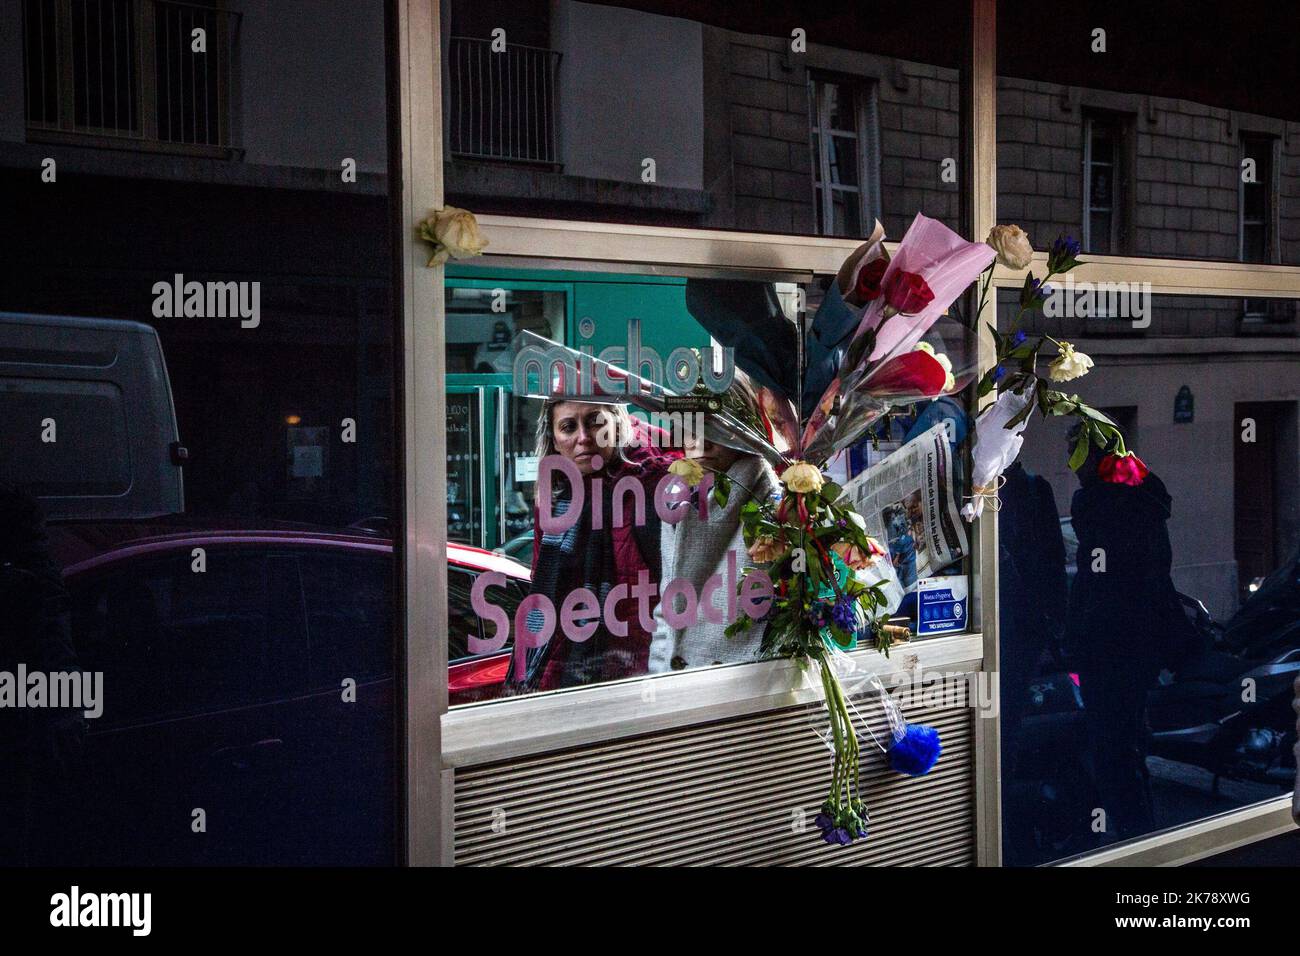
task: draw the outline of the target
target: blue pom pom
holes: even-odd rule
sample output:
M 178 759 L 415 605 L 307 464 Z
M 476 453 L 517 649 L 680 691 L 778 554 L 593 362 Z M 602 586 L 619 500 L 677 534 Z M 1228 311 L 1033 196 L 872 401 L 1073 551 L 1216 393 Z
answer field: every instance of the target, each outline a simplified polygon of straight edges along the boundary
M 895 742 L 889 751 L 890 765 L 895 771 L 912 776 L 924 775 L 934 766 L 942 751 L 939 733 L 933 727 L 916 724 L 908 724 L 904 736 Z

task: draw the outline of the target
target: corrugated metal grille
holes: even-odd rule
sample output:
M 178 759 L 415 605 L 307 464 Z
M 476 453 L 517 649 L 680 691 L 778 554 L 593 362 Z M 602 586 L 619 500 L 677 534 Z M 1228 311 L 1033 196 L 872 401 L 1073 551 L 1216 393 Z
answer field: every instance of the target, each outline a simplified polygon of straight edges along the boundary
M 931 707 L 905 705 L 908 719 L 937 726 L 943 738 L 945 753 L 933 771 L 923 778 L 906 778 L 889 770 L 878 750 L 863 748 L 863 795 L 872 816 L 869 839 L 846 849 L 820 843 L 812 822 L 829 784 L 830 754 L 815 738 L 805 706 L 716 722 L 609 743 L 458 770 L 455 785 L 455 860 L 465 865 L 972 865 L 975 851 L 972 709 L 931 695 Z M 801 816 L 806 829 L 796 830 Z

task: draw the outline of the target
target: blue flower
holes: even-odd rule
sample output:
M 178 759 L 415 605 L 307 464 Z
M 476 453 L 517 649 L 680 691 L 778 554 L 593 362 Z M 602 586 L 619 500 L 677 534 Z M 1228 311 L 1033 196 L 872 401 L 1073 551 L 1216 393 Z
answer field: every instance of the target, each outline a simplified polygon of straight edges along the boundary
M 992 381 L 997 382 L 1001 380 L 1004 376 L 1006 371 L 1003 365 L 999 364 L 993 368 L 991 375 Z
M 853 841 L 854 837 L 848 830 L 842 827 L 837 827 L 824 835 L 825 841 L 829 843 L 836 843 L 840 845 L 848 845 Z
M 1027 333 L 1022 330 L 1016 333 L 1013 339 L 1013 344 L 1016 346 L 1023 344 L 1027 337 Z
M 852 633 L 857 629 L 858 623 L 855 611 L 855 602 L 850 598 L 846 596 L 836 601 L 833 607 L 832 614 L 834 623 L 842 630 L 848 633 Z
M 1081 245 L 1079 241 L 1070 236 L 1061 236 L 1056 239 L 1049 254 L 1048 261 L 1048 268 L 1050 272 L 1059 273 L 1066 272 L 1078 265 L 1077 256 L 1081 250 Z

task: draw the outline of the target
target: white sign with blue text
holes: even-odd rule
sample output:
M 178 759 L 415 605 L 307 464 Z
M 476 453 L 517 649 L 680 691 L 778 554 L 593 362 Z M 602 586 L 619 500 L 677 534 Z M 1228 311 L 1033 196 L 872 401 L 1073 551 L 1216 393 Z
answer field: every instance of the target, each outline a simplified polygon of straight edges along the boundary
M 921 579 L 917 587 L 917 635 L 921 636 L 965 631 L 968 614 L 967 579 L 963 576 L 941 576 Z

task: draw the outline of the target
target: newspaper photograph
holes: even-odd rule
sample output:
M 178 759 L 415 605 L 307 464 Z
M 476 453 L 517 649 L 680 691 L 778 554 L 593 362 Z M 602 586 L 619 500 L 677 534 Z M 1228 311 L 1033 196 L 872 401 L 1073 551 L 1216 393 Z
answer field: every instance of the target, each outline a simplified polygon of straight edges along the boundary
M 940 423 L 908 442 L 883 461 L 850 480 L 844 487 L 844 495 L 867 522 L 866 532 L 887 546 L 891 562 L 903 591 L 911 590 L 919 579 L 928 577 L 963 557 L 967 548 L 966 530 L 959 518 L 953 474 L 952 452 L 944 423 Z

